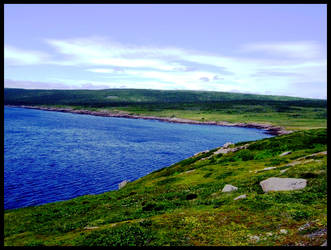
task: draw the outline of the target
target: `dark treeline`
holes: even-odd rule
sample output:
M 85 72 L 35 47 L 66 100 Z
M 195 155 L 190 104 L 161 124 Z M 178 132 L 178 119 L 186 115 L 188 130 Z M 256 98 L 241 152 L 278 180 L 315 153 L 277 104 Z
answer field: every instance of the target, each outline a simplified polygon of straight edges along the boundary
M 296 98 L 298 97 L 275 96 L 247 94 L 219 92 L 203 91 L 174 91 L 156 90 L 134 89 L 118 89 L 96 90 L 36 90 L 16 89 L 4 88 L 4 105 L 66 105 L 92 107 L 96 108 L 101 107 L 135 106 L 152 110 L 163 109 L 196 109 L 205 110 L 230 109 L 237 106 L 254 106 L 257 112 L 261 111 L 265 108 L 255 106 L 268 107 L 277 112 L 285 112 L 296 107 L 307 107 L 326 108 L 327 100 Z

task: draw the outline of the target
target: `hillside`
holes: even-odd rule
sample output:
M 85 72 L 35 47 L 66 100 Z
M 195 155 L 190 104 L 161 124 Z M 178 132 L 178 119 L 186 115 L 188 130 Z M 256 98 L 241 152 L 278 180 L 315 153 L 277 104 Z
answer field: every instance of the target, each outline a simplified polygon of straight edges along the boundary
M 156 246 L 217 245 L 224 246 L 247 245 L 321 245 L 327 240 L 327 129 L 312 129 L 252 142 L 243 142 L 197 154 L 176 164 L 159 170 L 126 185 L 121 189 L 98 195 L 88 195 L 79 197 L 72 200 L 12 210 L 6 210 L 4 216 L 4 246 L 21 245 L 46 245 L 121 246 L 125 245 L 146 246 Z M 288 178 L 298 178 L 306 180 L 305 188 L 289 191 L 264 192 L 260 182 L 271 177 Z M 238 190 L 230 192 L 221 192 L 226 184 L 234 185 Z M 246 198 L 234 199 L 244 194 Z M 281 156 L 285 152 L 291 152 Z
M 246 94 L 221 92 L 207 91 L 164 90 L 138 89 L 116 89 L 94 90 L 34 90 L 24 89 L 4 88 L 4 98 L 5 104 L 30 104 L 41 105 L 45 104 L 54 105 L 58 104 L 67 105 L 90 105 L 95 107 L 99 106 L 140 103 L 169 103 L 212 102 L 241 100 L 282 101 L 309 101 L 317 104 L 318 100 L 293 97 Z
M 246 94 L 219 92 L 205 91 L 178 91 L 131 89 L 86 90 L 36 90 L 16 89 L 4 88 L 4 105 L 25 105 L 51 107 L 71 108 L 77 110 L 87 110 L 114 113 L 123 112 L 127 114 L 164 117 L 174 117 L 199 121 L 209 121 L 237 123 L 239 122 L 250 123 L 270 124 L 283 127 L 289 130 L 296 130 L 316 128 L 325 128 L 327 116 L 326 108 L 327 104 L 327 100 L 309 99 L 290 97 Z

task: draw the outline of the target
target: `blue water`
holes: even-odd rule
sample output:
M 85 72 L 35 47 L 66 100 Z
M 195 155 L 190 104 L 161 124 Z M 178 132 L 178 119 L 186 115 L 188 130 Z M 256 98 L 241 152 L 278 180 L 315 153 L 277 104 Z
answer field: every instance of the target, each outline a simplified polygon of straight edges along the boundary
M 258 129 L 169 123 L 151 120 L 103 117 L 9 107 L 8 107 L 4 107 L 4 209 L 9 209 L 42 204 L 56 201 L 67 200 L 79 196 L 89 194 L 97 194 L 116 189 L 122 180 L 135 180 L 153 171 L 172 164 L 191 156 L 197 152 L 222 146 L 227 141 L 235 142 L 253 140 L 270 137 Z

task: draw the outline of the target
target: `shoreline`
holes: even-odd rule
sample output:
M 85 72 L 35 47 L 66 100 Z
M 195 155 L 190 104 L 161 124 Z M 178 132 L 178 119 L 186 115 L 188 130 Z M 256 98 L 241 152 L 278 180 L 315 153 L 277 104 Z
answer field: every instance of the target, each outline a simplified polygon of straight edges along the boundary
M 255 128 L 264 130 L 266 134 L 275 135 L 279 135 L 288 134 L 292 132 L 285 129 L 283 127 L 271 125 L 256 123 L 231 123 L 224 121 L 203 121 L 205 122 L 193 120 L 180 118 L 162 117 L 153 116 L 137 115 L 131 115 L 124 112 L 115 113 L 109 112 L 98 111 L 80 110 L 76 110 L 69 108 L 44 107 L 39 106 L 21 105 L 3 105 L 10 107 L 15 107 L 41 110 L 48 111 L 62 112 L 78 114 L 82 114 L 98 116 L 107 117 L 113 117 L 135 119 L 156 120 L 164 122 L 189 124 L 206 125 L 228 126 L 233 127 Z

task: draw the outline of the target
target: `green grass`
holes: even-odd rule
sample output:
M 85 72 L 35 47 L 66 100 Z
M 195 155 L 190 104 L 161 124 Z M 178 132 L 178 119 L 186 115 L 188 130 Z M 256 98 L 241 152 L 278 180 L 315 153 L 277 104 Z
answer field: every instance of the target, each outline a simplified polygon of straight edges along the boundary
M 326 128 L 300 131 L 286 135 L 250 142 L 246 149 L 222 155 L 212 154 L 217 150 L 202 153 L 157 171 L 128 184 L 122 189 L 97 195 L 86 195 L 67 201 L 51 203 L 39 206 L 8 210 L 4 214 L 4 246 L 35 245 L 126 246 L 161 246 L 218 245 L 222 246 L 251 245 L 320 245 L 325 241 L 327 236 L 308 238 L 307 234 L 327 228 L 327 156 L 323 154 L 311 155 L 327 150 L 326 139 L 327 139 Z M 270 177 L 307 178 L 307 188 L 293 191 L 264 193 L 260 187 L 259 182 Z M 237 191 L 229 193 L 220 192 L 226 183 L 238 187 Z M 277 169 L 255 172 L 267 166 L 273 166 Z M 248 197 L 242 200 L 232 200 L 243 193 Z M 279 153 L 292 150 L 292 154 L 280 157 Z M 300 232 L 299 227 L 307 223 L 311 226 Z M 257 235 L 260 239 L 256 242 L 250 238 Z M 287 229 L 287 234 L 280 233 L 280 229 Z M 297 160 L 298 164 L 292 166 L 288 165 Z M 282 174 L 281 169 L 289 169 Z M 234 146 L 245 144 L 240 142 Z

